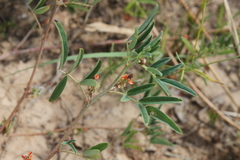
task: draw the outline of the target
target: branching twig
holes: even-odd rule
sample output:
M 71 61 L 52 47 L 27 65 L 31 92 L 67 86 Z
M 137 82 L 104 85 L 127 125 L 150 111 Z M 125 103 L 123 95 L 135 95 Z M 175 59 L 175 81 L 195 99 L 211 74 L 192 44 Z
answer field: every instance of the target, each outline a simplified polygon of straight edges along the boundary
M 51 14 L 49 23 L 47 27 L 46 32 L 43 38 L 42 39 L 39 52 L 35 65 L 30 78 L 28 82 L 24 92 L 21 97 L 13 111 L 12 111 L 10 115 L 4 124 L 0 129 L 0 133 L 4 132 L 3 131 L 15 115 L 19 108 L 21 104 L 27 96 L 28 94 L 28 90 L 29 92 L 32 82 L 32 81 L 36 72 L 36 70 L 40 61 L 43 51 L 44 45 L 45 45 L 45 41 L 47 40 L 51 25 L 50 21 L 51 22 L 52 22 L 55 12 L 57 8 L 56 4 L 53 4 L 52 14 L 51 12 Z M 55 3 L 54 1 L 53 3 Z
M 131 67 L 137 63 L 137 61 L 129 65 L 126 65 L 121 72 L 114 81 L 110 84 L 108 88 L 103 91 L 91 100 L 84 103 L 83 107 L 77 116 L 74 120 L 70 125 L 68 129 L 66 131 L 63 136 L 59 141 L 52 151 L 43 159 L 45 160 L 49 160 L 56 154 L 60 147 L 62 142 L 66 140 L 79 121 L 80 119 L 88 108 L 94 103 L 98 100 L 103 96 L 109 92 L 112 88 L 119 80 L 124 73 Z

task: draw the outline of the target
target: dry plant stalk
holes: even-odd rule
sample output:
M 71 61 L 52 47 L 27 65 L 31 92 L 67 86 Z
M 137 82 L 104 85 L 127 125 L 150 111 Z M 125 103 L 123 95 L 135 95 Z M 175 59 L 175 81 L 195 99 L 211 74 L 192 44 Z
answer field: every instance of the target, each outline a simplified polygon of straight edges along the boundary
M 240 107 L 234 99 L 231 94 L 231 93 L 225 84 L 223 83 L 223 85 L 221 85 L 224 90 L 234 105 L 233 107 L 232 105 L 233 110 L 236 112 L 237 112 L 239 108 L 240 110 Z M 197 17 L 192 13 L 189 7 L 184 0 L 179 0 L 180 2 L 186 10 L 191 17 L 191 18 L 195 20 L 195 23 L 199 25 L 200 26 L 201 24 Z M 211 71 L 214 75 L 214 76 L 217 80 L 218 81 L 221 83 L 223 82 L 222 80 L 218 74 L 215 70 L 210 64 L 209 67 Z M 212 38 L 206 30 L 205 28 L 202 28 L 202 30 L 205 35 L 210 42 L 213 42 L 213 39 Z M 209 62 L 208 60 L 205 56 L 203 59 L 207 65 Z

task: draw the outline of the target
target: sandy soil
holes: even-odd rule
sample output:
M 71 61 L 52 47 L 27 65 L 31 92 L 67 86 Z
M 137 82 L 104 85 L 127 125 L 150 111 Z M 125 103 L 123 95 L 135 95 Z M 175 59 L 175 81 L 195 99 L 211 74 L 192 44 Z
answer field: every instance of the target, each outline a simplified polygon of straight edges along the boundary
M 107 95 L 89 108 L 79 123 L 82 130 L 78 135 L 76 129 L 70 138 L 76 139 L 75 145 L 80 153 L 91 146 L 103 142 L 109 142 L 109 146 L 102 154 L 102 160 L 209 160 L 235 160 L 240 159 L 240 143 L 239 132 L 220 119 L 213 124 L 211 123 L 211 111 L 202 100 L 188 96 L 172 88 L 173 95 L 179 96 L 184 100 L 182 104 L 176 105 L 164 105 L 163 109 L 180 127 L 184 132 L 183 136 L 178 135 L 165 125 L 161 125 L 167 139 L 176 145 L 172 147 L 149 144 L 141 133 L 136 135 L 136 139 L 140 140 L 139 146 L 143 148 L 144 152 L 132 149 L 123 149 L 120 135 L 131 120 L 137 118 L 139 113 L 137 106 L 131 102 L 121 103 L 118 95 Z M 81 109 L 84 102 L 83 95 L 73 82 L 69 81 L 60 99 L 52 103 L 48 101 L 55 84 L 62 77 L 56 69 L 56 63 L 38 68 L 32 87 L 43 89 L 39 97 L 30 96 L 25 100 L 13 122 L 13 127 L 8 135 L 0 135 L 0 160 L 11 160 L 20 159 L 31 150 L 35 160 L 43 159 L 51 150 L 64 132 L 53 132 L 57 129 L 63 129 L 67 127 Z M 86 14 L 80 11 L 72 14 L 65 9 L 60 9 L 55 18 L 61 21 L 68 33 L 69 43 L 73 45 L 70 51 L 70 55 L 77 54 L 78 48 L 83 47 L 86 53 L 110 51 L 111 45 L 96 45 L 97 42 L 103 42 L 109 40 L 121 40 L 128 37 L 135 25 L 139 25 L 144 19 L 134 18 L 130 20 L 124 19 L 124 7 L 128 1 L 104 1 L 95 6 L 86 22 Z M 34 21 L 24 2 L 10 2 L 5 0 L 0 2 L 1 18 L 1 26 L 7 22 L 12 22 L 3 33 L 0 39 L 0 56 L 10 53 L 30 30 Z M 2 78 L 0 84 L 0 118 L 1 122 L 9 116 L 25 88 L 32 70 L 31 69 Z M 156 29 L 166 31 L 165 25 L 172 34 L 168 38 L 178 37 L 188 33 L 188 28 L 181 26 L 182 21 L 187 21 L 187 13 L 178 1 L 169 1 L 159 0 L 160 13 L 156 17 Z M 204 83 L 203 79 L 195 75 L 191 75 L 195 83 L 209 99 L 223 111 L 232 111 L 233 105 L 219 84 L 211 82 Z M 239 73 L 238 59 L 214 64 L 215 68 L 231 91 L 238 104 L 240 104 Z M 0 66 L 1 72 L 1 77 L 34 65 L 37 51 L 11 55 L 1 60 Z M 60 52 L 58 34 L 53 25 L 46 46 L 51 48 L 44 51 L 42 62 L 58 58 Z M 216 28 L 217 15 L 214 15 L 222 3 L 216 0 L 210 2 L 207 7 L 207 14 L 214 14 L 207 20 L 206 26 L 209 30 Z M 79 80 L 95 65 L 97 59 L 84 59 L 79 68 L 73 73 L 73 77 Z M 18 50 L 33 48 L 39 47 L 39 30 L 34 28 L 29 38 Z M 60 153 L 55 156 L 52 160 L 77 159 L 76 156 Z M 193 1 L 188 1 L 192 11 L 197 15 L 201 3 Z M 233 14 L 239 11 L 239 2 L 230 1 Z M 227 58 L 233 55 L 210 57 L 210 62 Z M 115 51 L 123 51 L 123 44 L 116 44 Z M 116 74 L 112 74 L 112 78 L 108 78 L 104 87 L 112 81 Z M 142 121 L 139 117 L 135 126 L 137 128 L 142 125 Z M 240 23 L 240 15 L 235 18 L 237 27 Z M 108 60 L 103 58 L 103 66 L 108 67 Z M 39 21 L 44 22 L 48 16 L 41 16 Z M 101 28 L 99 23 L 94 25 L 94 22 L 103 22 L 105 27 Z M 239 118 L 230 117 L 240 125 Z M 214 76 L 205 68 L 205 73 L 212 77 Z M 72 62 L 68 62 L 67 67 L 71 66 Z M 100 75 L 99 83 L 104 75 Z M 169 47 L 174 42 L 168 42 Z M 153 6 L 146 6 L 148 10 Z M 136 82 L 143 79 L 135 79 Z M 49 134 L 41 134 L 49 131 Z M 184 28 L 179 31 L 180 26 Z M 108 24 L 106 32 L 106 24 Z

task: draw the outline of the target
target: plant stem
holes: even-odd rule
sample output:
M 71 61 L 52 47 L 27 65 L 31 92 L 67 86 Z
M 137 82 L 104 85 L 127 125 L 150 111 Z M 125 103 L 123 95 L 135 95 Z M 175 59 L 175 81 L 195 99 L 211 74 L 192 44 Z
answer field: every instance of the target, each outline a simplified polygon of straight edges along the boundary
M 70 154 L 77 155 L 78 156 L 82 156 L 82 155 L 77 153 L 75 154 L 74 152 L 65 150 L 59 150 L 59 152 L 64 152 Z
M 67 139 L 69 135 L 75 127 L 85 112 L 89 107 L 103 96 L 108 93 L 111 88 L 116 84 L 124 73 L 131 67 L 136 64 L 138 63 L 136 62 L 134 62 L 129 65 L 124 67 L 122 71 L 119 74 L 115 80 L 110 84 L 108 88 L 103 91 L 95 97 L 90 101 L 89 102 L 85 102 L 84 106 L 79 113 L 72 123 L 71 123 L 69 127 L 63 136 L 59 141 L 52 151 L 43 159 L 46 160 L 50 160 L 58 151 L 61 145 L 61 143 Z
M 86 93 L 83 89 L 82 87 L 76 79 L 69 74 L 68 74 L 65 72 L 61 70 L 58 70 L 65 75 L 66 75 L 72 79 L 78 86 L 82 92 L 86 100 L 87 101 L 88 101 L 88 97 Z
M 22 103 L 27 96 L 35 74 L 39 63 L 42 56 L 44 46 L 46 41 L 48 37 L 49 32 L 51 27 L 51 23 L 50 22 L 52 22 L 54 15 L 57 9 L 56 2 L 53 2 L 53 6 L 52 13 L 51 13 L 49 23 L 47 27 L 46 32 L 43 38 L 42 39 L 38 56 L 34 66 L 34 68 L 32 72 L 31 76 L 27 84 L 26 88 L 23 93 L 16 106 L 4 124 L 0 129 L 0 133 L 3 132 L 6 127 L 10 122 L 15 115 L 19 108 Z

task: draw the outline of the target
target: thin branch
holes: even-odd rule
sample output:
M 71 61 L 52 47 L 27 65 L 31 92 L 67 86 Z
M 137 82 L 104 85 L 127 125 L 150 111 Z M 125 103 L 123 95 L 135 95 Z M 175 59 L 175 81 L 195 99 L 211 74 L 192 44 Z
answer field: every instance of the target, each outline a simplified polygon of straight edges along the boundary
M 46 39 L 47 40 L 49 32 L 51 27 L 51 23 L 50 22 L 52 22 L 54 15 L 56 11 L 57 7 L 54 3 L 53 5 L 53 8 L 50 18 L 49 24 L 48 24 L 45 35 L 44 36 L 42 39 L 40 47 L 40 50 L 36 61 L 30 78 L 25 89 L 25 90 L 22 95 L 13 111 L 12 111 L 10 115 L 4 124 L 0 129 L 0 133 L 2 133 L 6 127 L 10 122 L 15 115 L 18 111 L 19 108 L 21 104 L 27 96 L 28 95 L 28 91 L 29 91 L 35 74 L 39 63 L 42 56 L 43 50 L 45 43 Z
M 13 50 L 13 52 L 16 52 L 26 41 L 32 33 L 34 30 L 36 26 L 36 23 L 35 23 L 24 37 L 17 45 Z

